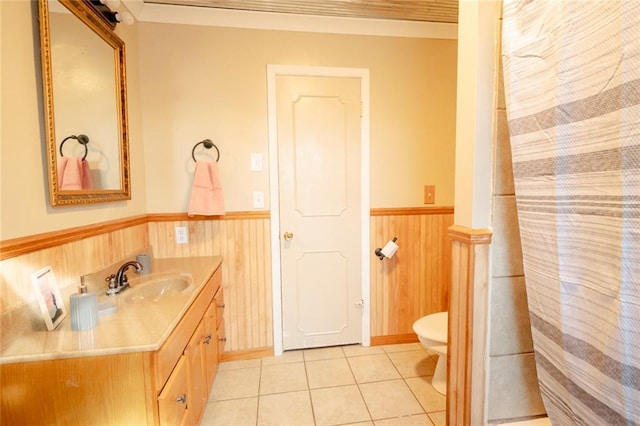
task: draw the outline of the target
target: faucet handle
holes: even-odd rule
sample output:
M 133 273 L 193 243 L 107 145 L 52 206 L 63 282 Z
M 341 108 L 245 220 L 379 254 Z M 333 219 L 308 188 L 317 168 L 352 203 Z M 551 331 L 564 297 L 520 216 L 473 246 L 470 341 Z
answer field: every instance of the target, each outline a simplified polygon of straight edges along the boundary
M 108 289 L 106 294 L 109 296 L 112 296 L 118 293 L 117 285 L 116 283 L 115 274 L 111 274 L 105 278 L 105 281 L 109 283 L 108 285 Z
M 115 274 L 111 274 L 105 278 L 105 281 L 109 283 L 108 286 L 109 289 L 115 289 L 117 286 L 115 276 L 116 278 Z

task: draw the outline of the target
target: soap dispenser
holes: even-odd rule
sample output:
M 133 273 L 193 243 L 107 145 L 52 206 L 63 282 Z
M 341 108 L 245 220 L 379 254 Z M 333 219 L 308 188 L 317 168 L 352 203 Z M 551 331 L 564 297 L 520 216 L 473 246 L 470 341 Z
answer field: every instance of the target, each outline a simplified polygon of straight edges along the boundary
M 70 298 L 71 320 L 72 330 L 77 331 L 87 330 L 95 327 L 98 323 L 98 311 L 97 294 L 94 292 L 89 292 L 85 283 L 85 277 L 81 276 L 81 284 L 79 288 L 79 293 L 72 294 Z

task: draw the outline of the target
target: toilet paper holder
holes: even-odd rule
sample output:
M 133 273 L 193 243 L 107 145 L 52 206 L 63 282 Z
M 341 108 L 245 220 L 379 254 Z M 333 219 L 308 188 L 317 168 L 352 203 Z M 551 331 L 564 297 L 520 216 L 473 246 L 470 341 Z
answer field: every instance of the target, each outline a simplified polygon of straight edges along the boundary
M 376 256 L 378 256 L 380 260 L 383 260 L 386 256 L 386 258 L 390 258 L 394 256 L 399 247 L 396 243 L 398 237 L 393 237 L 393 239 L 387 242 L 387 244 L 382 248 L 376 248 L 374 252 Z

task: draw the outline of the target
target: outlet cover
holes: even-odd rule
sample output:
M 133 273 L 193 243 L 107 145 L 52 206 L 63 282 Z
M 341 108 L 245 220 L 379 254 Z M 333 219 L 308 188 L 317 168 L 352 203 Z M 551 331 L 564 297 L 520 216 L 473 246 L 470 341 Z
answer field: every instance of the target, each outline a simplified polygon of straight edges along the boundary
M 425 185 L 424 188 L 424 204 L 434 204 L 435 202 L 435 185 Z
M 176 227 L 175 230 L 176 243 L 179 244 L 184 244 L 188 243 L 188 235 L 187 228 L 185 227 Z

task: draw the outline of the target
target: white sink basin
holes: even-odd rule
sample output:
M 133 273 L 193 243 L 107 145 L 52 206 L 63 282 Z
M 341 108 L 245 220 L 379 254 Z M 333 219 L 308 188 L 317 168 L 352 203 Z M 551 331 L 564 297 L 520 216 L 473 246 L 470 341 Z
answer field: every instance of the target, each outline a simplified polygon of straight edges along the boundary
M 184 275 L 166 275 L 155 277 L 151 276 L 130 281 L 131 288 L 126 291 L 124 295 L 126 303 L 149 303 L 158 302 L 178 294 L 188 292 L 193 288 L 191 277 Z

